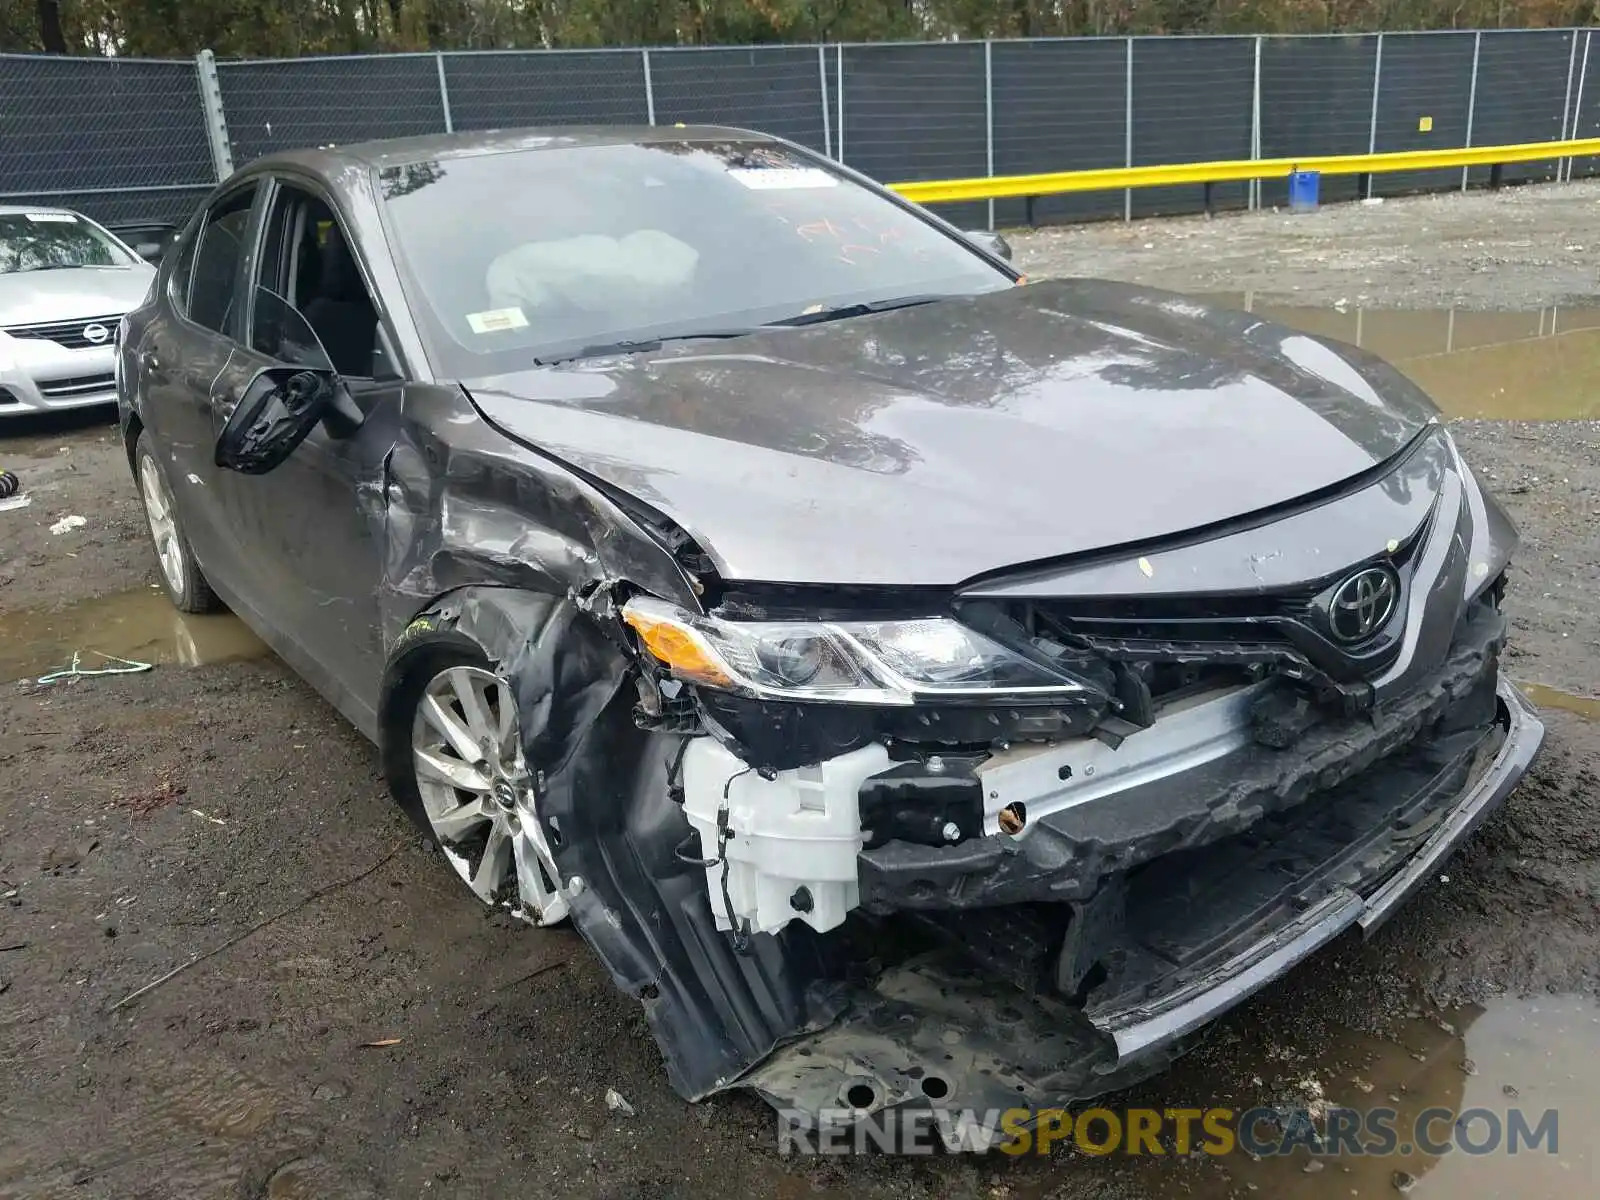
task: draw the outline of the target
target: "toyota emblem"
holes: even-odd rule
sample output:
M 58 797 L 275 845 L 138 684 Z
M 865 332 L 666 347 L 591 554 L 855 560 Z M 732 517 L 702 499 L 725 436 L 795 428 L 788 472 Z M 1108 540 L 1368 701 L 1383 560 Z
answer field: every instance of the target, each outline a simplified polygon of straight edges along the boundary
M 101 323 L 92 323 L 85 326 L 82 331 L 83 338 L 92 344 L 98 345 L 106 341 L 110 336 L 110 330 Z
M 1333 592 L 1328 617 L 1331 631 L 1339 641 L 1349 644 L 1359 643 L 1371 637 L 1385 626 L 1394 612 L 1399 600 L 1399 582 L 1394 570 L 1385 566 L 1375 566 L 1360 571 L 1341 582 Z

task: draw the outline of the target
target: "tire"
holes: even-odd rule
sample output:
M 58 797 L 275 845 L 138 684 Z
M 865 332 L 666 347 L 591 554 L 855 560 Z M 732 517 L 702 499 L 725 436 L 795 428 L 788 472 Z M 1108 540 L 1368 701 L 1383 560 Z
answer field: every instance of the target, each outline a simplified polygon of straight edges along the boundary
M 147 432 L 141 432 L 136 442 L 134 455 L 135 479 L 145 511 L 148 529 L 156 556 L 157 573 L 173 605 L 182 612 L 201 613 L 217 610 L 221 605 L 198 565 L 173 504 L 171 489 Z
M 425 642 L 408 648 L 404 674 L 386 708 L 391 715 L 385 738 L 386 771 L 399 804 L 437 846 L 470 893 L 489 907 L 504 908 L 535 925 L 553 925 L 567 916 L 566 896 L 538 814 L 535 781 L 524 763 L 515 701 L 481 650 L 466 637 L 448 630 L 431 633 Z

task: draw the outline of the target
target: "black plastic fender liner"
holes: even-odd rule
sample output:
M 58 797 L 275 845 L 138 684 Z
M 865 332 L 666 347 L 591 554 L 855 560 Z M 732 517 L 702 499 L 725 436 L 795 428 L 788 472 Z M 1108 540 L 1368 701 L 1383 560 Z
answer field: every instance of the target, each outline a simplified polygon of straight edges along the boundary
M 412 622 L 397 644 L 391 675 L 403 671 L 407 650 L 436 636 L 466 637 L 481 647 L 516 697 L 525 756 L 538 786 L 540 816 L 567 894 L 573 924 L 593 948 L 619 988 L 640 999 L 676 1090 L 692 1100 L 734 1083 L 779 1043 L 832 1021 L 843 1008 L 842 988 L 828 981 L 822 940 L 799 922 L 777 936 L 754 935 L 742 953 L 716 928 L 702 870 L 674 853 L 693 832 L 668 788 L 683 736 L 642 731 L 633 719 L 633 664 L 607 625 L 603 599 L 588 607 L 574 597 L 483 586 L 454 592 Z

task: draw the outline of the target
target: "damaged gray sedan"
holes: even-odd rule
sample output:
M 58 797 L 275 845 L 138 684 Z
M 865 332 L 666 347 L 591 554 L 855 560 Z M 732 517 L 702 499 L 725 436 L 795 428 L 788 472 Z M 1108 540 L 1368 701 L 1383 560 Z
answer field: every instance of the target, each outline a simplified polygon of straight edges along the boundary
M 906 1105 L 996 1109 L 1063 1105 L 1130 1082 L 1169 1061 L 1206 1022 L 1351 928 L 1377 927 L 1505 797 L 1538 751 L 1543 726 L 1498 670 L 1507 628 L 1501 605 L 1515 533 L 1417 387 L 1363 351 L 1168 293 L 1091 279 L 1026 283 L 991 235 L 966 235 L 839 166 L 784 141 L 719 128 L 463 134 L 273 156 L 220 187 L 165 257 L 152 297 L 121 324 L 118 363 L 122 424 L 167 591 L 184 611 L 225 602 L 377 745 L 396 799 L 436 841 L 472 896 L 546 925 L 569 917 L 653 1028 L 674 1086 L 690 1099 L 742 1085 L 800 1114 L 867 1114 Z

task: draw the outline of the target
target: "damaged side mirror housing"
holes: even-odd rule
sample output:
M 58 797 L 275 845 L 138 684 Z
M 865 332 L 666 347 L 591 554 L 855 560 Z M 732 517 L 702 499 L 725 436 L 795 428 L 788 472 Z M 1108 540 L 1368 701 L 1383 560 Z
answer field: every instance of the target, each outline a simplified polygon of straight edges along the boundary
M 964 230 L 964 236 L 971 242 L 987 252 L 1007 261 L 1012 260 L 1012 249 L 1008 241 L 998 232 L 990 230 Z
M 264 474 L 281 464 L 306 437 L 320 420 L 328 423 L 330 435 L 347 435 L 360 425 L 362 414 L 338 376 L 333 371 L 291 367 L 266 367 L 248 384 L 217 441 L 215 459 L 217 465 L 247 474 Z

